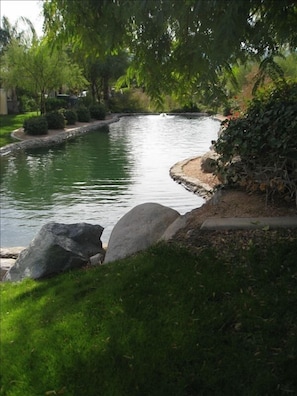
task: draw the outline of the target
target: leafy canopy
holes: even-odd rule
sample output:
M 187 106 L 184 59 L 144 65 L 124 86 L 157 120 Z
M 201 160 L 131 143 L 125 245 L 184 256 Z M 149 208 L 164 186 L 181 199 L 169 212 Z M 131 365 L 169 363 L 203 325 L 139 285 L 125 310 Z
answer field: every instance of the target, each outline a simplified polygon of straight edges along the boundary
M 46 0 L 44 4 L 45 26 L 48 33 L 57 43 L 70 42 L 75 47 L 84 47 L 91 53 L 102 56 L 128 48 L 133 58 L 127 74 L 128 80 L 136 80 L 138 84 L 144 85 L 148 94 L 158 99 L 164 93 L 176 93 L 180 96 L 189 92 L 193 94 L 193 90 L 204 90 L 213 99 L 219 96 L 223 89 L 219 78 L 223 70 L 231 72 L 231 66 L 239 60 L 244 62 L 251 57 L 260 59 L 278 53 L 280 46 L 286 45 L 292 48 L 297 48 L 297 8 L 295 0 L 157 0 L 104 0 L 100 1 L 88 0 Z

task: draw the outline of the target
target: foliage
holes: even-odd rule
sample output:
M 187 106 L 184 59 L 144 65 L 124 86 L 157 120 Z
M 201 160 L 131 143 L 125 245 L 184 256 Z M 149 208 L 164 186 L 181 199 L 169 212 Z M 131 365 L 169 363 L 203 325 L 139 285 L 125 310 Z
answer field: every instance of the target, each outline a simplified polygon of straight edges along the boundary
M 46 117 L 42 116 L 34 116 L 36 117 L 32 117 L 25 120 L 23 125 L 24 131 L 26 134 L 31 135 L 42 135 L 47 134 L 48 130 L 48 125 Z
M 127 88 L 119 91 L 114 91 L 111 98 L 109 102 L 109 108 L 111 112 L 118 113 L 128 113 L 147 112 L 151 110 L 150 105 L 150 101 L 148 97 L 145 93 L 138 89 Z
M 89 111 L 87 107 L 83 106 L 79 106 L 76 110 L 77 116 L 77 120 L 80 122 L 90 122 L 91 118 L 90 112 Z
M 271 194 L 278 193 L 290 199 L 297 198 L 297 161 L 291 158 L 296 149 L 297 133 L 297 83 L 283 84 L 271 91 L 267 90 L 258 95 L 251 103 L 244 117 L 232 119 L 225 123 L 226 128 L 214 145 L 215 150 L 220 154 L 218 173 L 224 176 L 226 182 L 242 186 L 252 191 L 259 190 Z
M 87 78 L 90 83 L 90 93 L 92 97 L 92 103 L 97 102 L 104 102 L 107 108 L 109 107 L 110 95 L 110 88 L 113 83 L 115 83 L 117 79 L 125 73 L 127 67 L 128 57 L 126 51 L 122 51 L 119 53 L 106 56 L 99 59 L 97 55 L 85 57 L 83 52 L 82 56 L 80 50 L 76 56 L 77 60 L 84 68 Z
M 171 112 L 174 113 L 197 113 L 201 112 L 201 109 L 196 105 L 198 104 L 190 103 L 185 105 L 180 108 L 173 109 Z
M 164 94 L 175 94 L 187 101 L 199 102 L 193 99 L 193 95 L 202 94 L 206 96 L 208 103 L 215 103 L 226 94 L 221 76 L 223 71 L 231 74 L 233 65 L 239 61 L 244 63 L 251 58 L 260 61 L 278 54 L 280 48 L 285 45 L 294 50 L 297 45 L 296 25 L 297 21 L 296 0 L 248 0 L 227 0 L 223 1 L 193 0 L 182 1 L 178 0 L 155 1 L 123 0 L 98 2 L 91 0 L 74 0 L 70 2 L 66 0 L 48 0 L 44 2 L 45 25 L 50 39 L 57 43 L 68 43 L 75 48 L 84 48 L 92 56 L 96 55 L 102 58 L 128 48 L 131 54 L 130 65 L 127 70 L 125 82 L 144 86 L 148 94 L 161 104 Z M 88 19 L 88 24 L 83 23 Z
M 29 49 L 16 42 L 11 43 L 7 49 L 4 56 L 4 61 L 2 67 L 2 75 L 5 87 L 9 88 L 19 86 L 39 96 L 40 100 L 40 111 L 45 114 L 45 96 L 50 92 L 60 88 L 63 85 L 67 85 L 69 89 L 77 89 L 86 85 L 86 81 L 79 67 L 75 64 L 71 63 L 65 51 L 59 51 L 56 49 L 52 49 L 46 40 L 39 42 L 35 41 Z
M 296 68 L 297 62 L 297 53 L 296 51 L 276 58 L 276 61 L 282 69 L 286 78 L 293 81 L 297 82 L 297 66 Z
M 282 69 L 278 64 L 278 63 L 274 61 L 273 57 L 271 56 L 272 57 L 267 57 L 261 61 L 260 65 L 259 66 L 259 70 L 256 76 L 256 80 L 253 89 L 253 94 L 255 94 L 260 86 L 262 86 L 266 79 L 267 79 L 268 76 L 272 82 L 277 86 L 279 84 L 279 80 L 285 83 L 284 73 Z
M 94 103 L 93 98 L 90 92 L 88 91 L 85 96 L 83 96 L 79 97 L 77 103 L 77 107 L 84 106 L 88 108 Z
M 118 113 L 139 113 L 164 112 L 185 112 L 185 110 L 191 111 L 195 111 L 200 110 L 207 113 L 206 107 L 199 105 L 183 106 L 178 100 L 171 96 L 165 96 L 161 107 L 153 101 L 150 98 L 143 89 L 130 87 L 116 91 L 115 90 L 112 92 L 112 96 L 109 102 L 109 108 L 111 112 Z
M 91 106 L 90 106 L 89 110 L 91 118 L 98 120 L 104 120 L 106 116 L 106 112 L 105 107 L 103 104 L 101 104 L 98 103 Z
M 0 30 L 0 54 L 1 56 L 13 41 L 17 41 L 21 45 L 27 46 L 31 43 L 37 39 L 36 32 L 32 23 L 28 18 L 21 17 L 16 20 L 15 24 L 11 24 L 7 17 L 3 16 L 1 25 Z
M 261 89 L 266 85 L 270 85 L 273 83 L 276 87 L 281 79 L 290 82 L 297 82 L 297 53 L 284 49 L 280 54 L 273 59 L 272 58 L 266 59 L 263 63 L 253 60 L 243 64 L 239 62 L 232 66 L 232 78 L 229 78 L 226 74 L 222 76 L 226 82 L 226 89 L 227 99 L 223 106 L 221 111 L 224 111 L 224 115 L 235 115 L 245 111 L 250 101 L 253 97 L 256 89 Z
M 48 97 L 45 102 L 45 106 L 46 112 L 51 112 L 57 110 L 64 109 L 62 108 L 67 108 L 67 104 L 65 100 L 56 98 Z
M 47 113 L 45 116 L 47 120 L 49 130 L 50 129 L 64 129 L 66 122 L 66 121 L 62 112 L 57 111 L 54 111 Z
M 32 97 L 32 95 L 28 95 L 24 94 L 24 95 L 19 96 L 20 107 L 19 108 L 20 112 L 23 113 L 35 111 L 38 111 L 38 105 L 35 99 L 35 98 Z
M 272 395 L 297 393 L 296 364 L 296 297 L 297 246 L 296 238 L 272 242 L 268 231 L 267 242 L 264 248 L 250 240 L 245 249 L 234 249 L 224 244 L 224 253 L 215 249 L 202 251 L 197 258 L 187 250 L 173 245 L 159 245 L 131 258 L 115 263 L 73 272 L 38 282 L 29 280 L 14 284 L 1 284 L 1 391 L 3 395 L 35 396 L 56 394 L 97 396 L 98 392 L 103 395 L 148 395 L 152 396 L 167 395 L 183 396 L 188 395 Z
M 65 119 L 67 123 L 67 125 L 74 125 L 76 123 L 77 119 L 77 114 L 75 110 L 73 110 L 67 109 L 69 110 L 64 110 L 63 113 Z

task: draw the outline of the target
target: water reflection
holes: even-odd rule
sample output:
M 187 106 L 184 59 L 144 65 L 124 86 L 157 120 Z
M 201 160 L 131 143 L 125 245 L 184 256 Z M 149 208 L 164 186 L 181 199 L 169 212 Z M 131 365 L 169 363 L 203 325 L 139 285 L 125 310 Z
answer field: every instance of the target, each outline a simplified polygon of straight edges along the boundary
M 1 181 L 4 194 L 10 197 L 16 206 L 20 206 L 25 209 L 39 209 L 43 204 L 50 205 L 65 203 L 69 204 L 70 198 L 78 194 L 82 194 L 86 191 L 97 190 L 108 191 L 110 196 L 115 190 L 119 195 L 131 182 L 130 174 L 133 164 L 130 153 L 127 153 L 127 146 L 121 142 L 110 142 L 110 136 L 108 128 L 101 129 L 90 134 L 87 139 L 80 138 L 73 142 L 69 142 L 53 149 L 35 149 L 8 159 Z
M 209 118 L 189 119 L 174 117 L 143 116 L 122 118 L 119 122 L 90 133 L 64 145 L 48 149 L 36 149 L 2 160 L 1 171 L 1 246 L 27 245 L 43 224 L 49 221 L 56 221 L 68 223 L 82 221 L 100 224 L 104 227 L 103 241 L 107 243 L 112 227 L 121 216 L 138 203 L 151 201 L 170 206 L 183 213 L 201 205 L 204 200 L 188 192 L 169 178 L 169 168 L 176 162 L 185 158 L 201 154 L 209 149 L 211 139 L 216 139 L 219 123 Z

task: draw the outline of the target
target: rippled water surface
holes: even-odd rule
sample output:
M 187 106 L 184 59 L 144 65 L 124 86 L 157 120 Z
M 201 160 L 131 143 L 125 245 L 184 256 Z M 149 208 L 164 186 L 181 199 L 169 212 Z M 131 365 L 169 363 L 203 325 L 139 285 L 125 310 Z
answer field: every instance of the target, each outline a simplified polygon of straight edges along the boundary
M 54 148 L 34 150 L 1 160 L 1 246 L 27 246 L 44 223 L 51 221 L 66 223 L 85 222 L 102 225 L 105 229 L 101 239 L 106 244 L 111 231 L 116 222 L 128 211 L 138 204 L 146 202 L 156 202 L 173 208 L 183 214 L 203 204 L 203 199 L 189 192 L 170 178 L 169 173 L 170 167 L 179 161 L 208 152 L 211 140 L 216 139 L 220 123 L 210 118 L 189 118 L 181 116 L 153 116 L 123 117 L 120 121 Z

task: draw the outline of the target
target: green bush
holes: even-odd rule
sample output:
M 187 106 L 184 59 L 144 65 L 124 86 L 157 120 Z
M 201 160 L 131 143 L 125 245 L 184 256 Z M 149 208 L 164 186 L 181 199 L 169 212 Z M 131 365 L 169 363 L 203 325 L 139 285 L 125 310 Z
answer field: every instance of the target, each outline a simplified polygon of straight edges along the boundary
M 42 116 L 34 116 L 36 117 L 32 117 L 25 120 L 23 125 L 24 131 L 26 134 L 31 135 L 43 135 L 47 134 L 48 130 L 48 126 L 46 117 Z
M 227 116 L 231 115 L 232 111 L 231 106 L 227 106 L 225 107 L 224 107 L 223 111 L 223 115 L 226 116 Z
M 236 119 L 231 119 L 224 124 L 226 128 L 214 145 L 215 150 L 220 156 L 217 172 L 224 176 L 225 183 L 239 185 L 251 191 L 262 191 L 269 195 L 277 193 L 289 199 L 297 198 L 297 152 L 296 148 L 297 134 L 297 83 L 286 84 L 281 85 L 274 89 L 265 91 L 253 100 L 247 110 L 246 116 Z
M 98 120 L 104 120 L 106 116 L 106 111 L 104 105 L 100 104 L 95 104 L 91 106 L 90 106 L 89 110 L 90 112 L 91 118 Z
M 77 119 L 77 115 L 76 111 L 72 110 L 65 110 L 63 113 L 64 116 L 66 121 L 67 125 L 74 125 L 76 123 Z
M 131 113 L 144 112 L 148 112 L 150 107 L 150 102 L 146 95 L 139 89 L 131 90 L 133 89 L 125 89 L 121 92 L 114 92 L 112 97 L 109 101 L 109 110 L 114 113 Z
M 66 101 L 62 99 L 52 98 L 47 98 L 45 104 L 46 112 L 50 112 L 58 110 L 65 108 L 67 108 L 67 103 Z
M 88 108 L 84 106 L 79 106 L 76 111 L 77 115 L 77 118 L 79 122 L 90 122 L 91 117 Z
M 20 99 L 20 105 L 19 109 L 21 113 L 31 112 L 39 110 L 38 109 L 38 105 L 35 99 L 26 95 L 22 95 L 19 99 Z
M 89 108 L 91 105 L 92 107 L 93 101 L 94 101 L 91 93 L 89 92 L 87 92 L 86 96 L 80 97 L 78 99 L 77 103 L 80 108 L 81 106 Z
M 54 112 L 47 113 L 46 116 L 47 121 L 49 130 L 50 129 L 64 129 L 66 122 L 66 121 L 62 113 L 57 111 L 52 111 Z

